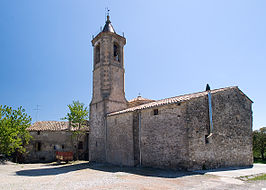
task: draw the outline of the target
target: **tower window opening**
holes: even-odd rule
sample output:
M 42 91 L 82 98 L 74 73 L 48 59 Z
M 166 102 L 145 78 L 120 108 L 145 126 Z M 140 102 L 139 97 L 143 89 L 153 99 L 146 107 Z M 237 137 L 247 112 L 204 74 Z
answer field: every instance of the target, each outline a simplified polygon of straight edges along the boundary
M 120 45 L 114 44 L 113 48 L 114 52 L 114 60 L 118 61 L 119 63 L 120 61 L 120 53 L 119 48 L 120 50 L 119 46 Z
M 100 45 L 98 45 L 97 44 L 96 48 L 95 52 L 96 50 L 95 58 L 95 62 L 98 63 L 100 62 Z

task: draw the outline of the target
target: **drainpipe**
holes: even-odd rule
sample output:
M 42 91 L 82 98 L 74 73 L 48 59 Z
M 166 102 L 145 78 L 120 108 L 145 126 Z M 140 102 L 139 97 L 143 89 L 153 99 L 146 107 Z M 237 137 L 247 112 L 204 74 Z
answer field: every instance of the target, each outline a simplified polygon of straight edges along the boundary
M 210 127 L 209 134 L 207 138 L 211 137 L 213 133 L 213 127 L 212 112 L 212 108 L 211 97 L 211 93 L 209 89 L 208 92 L 208 98 L 209 112 L 209 117 Z
M 139 123 L 139 158 L 140 168 L 142 164 L 142 160 L 141 147 L 141 112 L 138 113 Z

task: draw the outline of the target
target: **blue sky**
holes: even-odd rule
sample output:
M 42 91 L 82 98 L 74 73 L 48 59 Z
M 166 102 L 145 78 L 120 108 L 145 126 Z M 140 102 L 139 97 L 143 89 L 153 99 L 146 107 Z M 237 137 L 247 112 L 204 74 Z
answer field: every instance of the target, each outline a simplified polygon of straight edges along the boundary
M 67 107 L 74 99 L 89 105 L 91 99 L 92 79 L 92 54 L 91 37 L 97 33 L 105 21 L 105 9 L 107 5 L 111 10 L 111 20 L 116 32 L 120 33 L 124 32 L 128 42 L 125 47 L 125 75 L 126 95 L 127 99 L 132 99 L 140 93 L 144 98 L 159 99 L 205 90 L 206 83 L 210 83 L 211 89 L 229 86 L 237 86 L 254 101 L 253 108 L 254 130 L 266 125 L 266 117 L 265 113 L 266 105 L 265 99 L 266 89 L 265 80 L 266 62 L 266 0 L 216 0 L 195 0 L 181 1 L 177 0 L 151 1 L 136 0 L 132 1 L 114 0 L 99 0 L 95 1 L 83 0 L 76 1 L 64 0 L 48 0 L 44 1 L 28 0 L 0 0 L 0 79 L 1 83 L 0 104 L 16 107 L 23 106 L 30 115 L 36 120 L 36 105 L 41 105 L 37 120 L 60 120 L 68 111 Z

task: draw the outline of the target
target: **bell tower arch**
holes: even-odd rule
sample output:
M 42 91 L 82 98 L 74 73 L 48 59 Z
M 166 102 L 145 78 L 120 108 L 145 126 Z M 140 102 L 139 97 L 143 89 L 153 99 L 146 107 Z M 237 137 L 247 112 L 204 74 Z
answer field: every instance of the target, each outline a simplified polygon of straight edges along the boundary
M 109 15 L 108 16 L 105 25 L 102 31 L 92 40 L 93 50 L 93 90 L 92 99 L 90 105 L 90 143 L 89 141 L 90 149 L 90 161 L 95 161 L 102 162 L 106 161 L 106 140 L 107 136 L 106 131 L 106 115 L 109 113 L 127 108 L 127 101 L 125 97 L 124 82 L 124 45 L 126 44 L 126 40 L 124 37 L 117 34 L 116 33 L 111 23 Z

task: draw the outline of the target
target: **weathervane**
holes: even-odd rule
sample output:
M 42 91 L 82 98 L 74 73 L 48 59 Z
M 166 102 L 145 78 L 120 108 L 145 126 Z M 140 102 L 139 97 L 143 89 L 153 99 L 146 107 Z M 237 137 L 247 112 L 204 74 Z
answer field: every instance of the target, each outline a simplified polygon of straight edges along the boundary
M 105 18 L 109 17 L 110 11 L 110 10 L 107 6 L 105 9 L 106 12 L 105 15 L 106 13 Z

